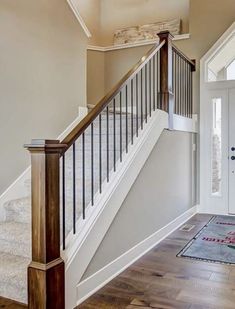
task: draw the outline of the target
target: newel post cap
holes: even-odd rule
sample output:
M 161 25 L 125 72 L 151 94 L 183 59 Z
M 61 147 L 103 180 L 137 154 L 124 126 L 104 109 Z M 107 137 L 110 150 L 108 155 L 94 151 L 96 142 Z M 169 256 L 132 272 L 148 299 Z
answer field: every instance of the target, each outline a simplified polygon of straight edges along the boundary
M 160 41 L 165 40 L 173 40 L 174 36 L 168 31 L 162 31 L 157 34 L 159 36 L 160 40 Z
M 37 139 L 33 139 L 30 144 L 23 145 L 25 146 L 23 147 L 27 149 L 31 152 L 43 152 L 48 153 L 46 152 L 55 153 L 59 153 L 63 152 L 64 149 L 68 147 L 67 146 L 66 144 L 61 144 L 59 140 L 38 139 Z

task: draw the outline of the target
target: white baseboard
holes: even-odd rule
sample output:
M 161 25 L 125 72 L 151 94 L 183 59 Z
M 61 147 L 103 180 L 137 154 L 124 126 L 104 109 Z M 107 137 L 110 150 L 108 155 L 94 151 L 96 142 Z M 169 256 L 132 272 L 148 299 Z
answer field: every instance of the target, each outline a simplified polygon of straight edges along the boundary
M 127 268 L 153 248 L 170 234 L 173 232 L 197 213 L 197 206 L 195 206 L 190 209 L 156 232 L 132 248 L 113 261 L 97 272 L 77 285 L 77 294 L 78 296 L 77 305 L 79 305 L 109 282 Z
M 5 214 L 3 205 L 8 201 L 16 199 L 22 198 L 28 195 L 28 190 L 26 184 L 25 186 L 25 181 L 31 178 L 31 168 L 30 166 L 8 187 L 0 196 L 0 221 L 5 219 Z M 87 107 L 78 107 L 78 115 L 74 121 L 65 129 L 63 133 L 59 135 L 57 139 L 62 140 L 87 114 Z

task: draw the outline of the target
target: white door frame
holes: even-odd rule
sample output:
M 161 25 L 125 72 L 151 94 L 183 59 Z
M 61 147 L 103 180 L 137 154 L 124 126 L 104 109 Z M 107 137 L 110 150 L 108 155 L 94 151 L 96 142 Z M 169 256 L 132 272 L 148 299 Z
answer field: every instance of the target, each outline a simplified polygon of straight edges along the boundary
M 200 61 L 200 138 L 200 201 L 199 212 L 217 214 L 223 214 L 228 215 L 228 155 L 224 155 L 222 162 L 223 167 L 225 168 L 227 163 L 227 171 L 223 170 L 223 182 L 226 187 L 222 187 L 223 202 L 216 200 L 216 196 L 212 207 L 211 201 L 212 196 L 210 192 L 211 188 L 211 168 L 209 167 L 210 163 L 208 157 L 210 161 L 211 146 L 208 146 L 208 140 L 211 145 L 211 133 L 211 125 L 210 118 L 211 120 L 210 108 L 208 108 L 209 101 L 212 96 L 215 97 L 217 92 L 224 102 L 223 112 L 223 121 L 224 125 L 223 132 L 225 136 L 227 134 L 226 140 L 223 141 L 223 147 L 227 147 L 228 151 L 228 101 L 229 89 L 235 88 L 235 81 L 229 81 L 207 82 L 208 78 L 208 73 L 207 68 L 208 64 L 223 47 L 235 34 L 235 21 L 232 25 L 221 37 Z M 224 207 L 220 207 L 222 203 Z

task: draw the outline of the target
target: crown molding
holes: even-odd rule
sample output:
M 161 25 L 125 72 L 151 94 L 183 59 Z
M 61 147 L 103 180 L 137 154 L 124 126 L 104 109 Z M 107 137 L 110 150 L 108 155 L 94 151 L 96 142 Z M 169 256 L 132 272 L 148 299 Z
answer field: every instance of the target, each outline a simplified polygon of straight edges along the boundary
M 87 26 L 86 25 L 85 21 L 84 20 L 80 14 L 78 9 L 76 5 L 75 4 L 75 0 L 67 0 L 68 3 L 76 18 L 80 24 L 87 37 L 90 38 L 92 37 L 92 35 Z
M 116 45 L 106 46 L 107 47 L 102 46 L 88 45 L 87 49 L 89 50 L 96 51 L 106 52 L 116 50 L 131 48 L 149 45 L 152 45 L 157 43 L 160 41 L 157 39 L 153 39 L 155 40 L 149 40 L 133 43 L 129 43 L 120 45 Z M 177 35 L 172 39 L 175 41 L 188 39 L 190 38 L 190 34 L 179 34 L 181 35 Z

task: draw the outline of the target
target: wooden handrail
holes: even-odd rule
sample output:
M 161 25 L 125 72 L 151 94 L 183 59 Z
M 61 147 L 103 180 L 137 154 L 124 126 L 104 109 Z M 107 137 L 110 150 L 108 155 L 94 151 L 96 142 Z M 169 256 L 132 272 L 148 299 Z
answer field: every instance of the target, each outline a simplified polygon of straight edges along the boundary
M 196 66 L 195 61 L 190 59 L 177 47 L 173 44 L 172 43 L 172 47 L 175 52 L 187 62 L 191 65 L 192 71 L 195 71 L 196 70 Z
M 109 93 L 97 103 L 97 104 L 87 115 L 64 139 L 61 143 L 68 145 L 62 150 L 64 154 L 70 147 L 86 129 L 99 115 L 110 102 L 121 90 L 146 64 L 163 46 L 165 44 L 165 40 L 158 45 L 149 50 L 147 54 L 141 58 L 137 64 L 127 73 Z

